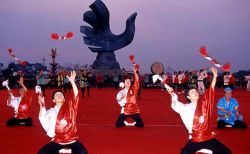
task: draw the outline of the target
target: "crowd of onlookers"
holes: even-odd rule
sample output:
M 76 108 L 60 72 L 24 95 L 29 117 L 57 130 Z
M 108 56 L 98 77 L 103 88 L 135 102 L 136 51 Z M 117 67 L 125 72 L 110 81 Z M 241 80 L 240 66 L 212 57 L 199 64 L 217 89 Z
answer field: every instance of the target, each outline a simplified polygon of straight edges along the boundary
M 53 88 L 58 87 L 62 88 L 62 89 L 66 90 L 70 87 L 66 76 L 70 73 L 69 71 L 61 70 L 53 77 L 46 71 L 41 70 L 36 76 L 31 76 L 27 74 L 17 73 L 7 77 L 2 77 L 2 80 L 10 79 L 10 87 L 16 88 L 19 84 L 17 82 L 21 75 L 23 76 L 26 83 L 27 87 L 31 88 L 38 84 L 44 86 Z M 79 88 L 88 87 L 94 87 L 99 88 L 110 87 L 119 88 L 119 83 L 123 81 L 123 79 L 130 75 L 132 79 L 132 73 L 127 71 L 120 73 L 115 72 L 111 74 L 104 74 L 98 73 L 94 74 L 87 69 L 82 69 L 77 72 L 76 82 Z M 189 87 L 196 87 L 200 81 L 198 76 L 205 70 L 200 70 L 198 71 L 180 71 L 171 73 L 167 73 L 160 75 L 165 79 L 167 83 L 179 92 Z M 243 75 L 235 75 L 235 73 L 224 72 L 218 75 L 216 87 L 220 88 L 227 84 L 232 85 L 232 88 L 236 88 L 245 89 L 247 86 L 247 76 L 250 76 L 250 72 L 248 72 Z M 144 73 L 146 74 L 139 74 L 140 78 L 140 83 L 141 87 L 146 88 L 150 88 L 161 87 L 160 82 L 156 83 L 153 83 L 152 78 L 153 74 Z M 211 81 L 211 73 L 206 71 L 206 75 L 202 81 L 207 88 Z

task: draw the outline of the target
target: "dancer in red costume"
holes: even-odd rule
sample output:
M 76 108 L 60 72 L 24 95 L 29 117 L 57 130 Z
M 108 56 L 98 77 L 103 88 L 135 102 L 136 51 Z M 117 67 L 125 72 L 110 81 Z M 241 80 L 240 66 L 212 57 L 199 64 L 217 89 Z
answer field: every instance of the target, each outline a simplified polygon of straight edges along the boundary
M 15 116 L 7 121 L 6 124 L 8 126 L 16 126 L 21 125 L 28 126 L 32 126 L 32 119 L 30 116 L 30 109 L 32 98 L 31 94 L 28 91 L 24 83 L 24 81 L 23 77 L 20 77 L 20 80 L 18 81 L 22 88 L 20 89 L 19 90 L 19 96 L 15 97 L 12 93 L 8 86 L 9 85 L 6 85 L 8 89 L 9 95 L 9 97 L 7 101 L 7 105 L 14 108 L 15 114 Z
M 173 110 L 177 112 L 180 116 L 189 133 L 189 140 L 188 142 L 181 151 L 181 154 L 191 154 L 195 153 L 200 150 L 204 149 L 212 151 L 213 154 L 232 154 L 231 150 L 229 149 L 223 144 L 214 138 L 214 134 L 211 128 L 211 119 L 213 110 L 214 102 L 214 96 L 215 92 L 214 89 L 216 82 L 217 75 L 217 71 L 215 68 L 211 68 L 213 75 L 213 79 L 209 89 L 207 90 L 205 94 L 200 97 L 199 92 L 195 89 L 189 89 L 186 94 L 186 98 L 191 102 L 188 104 L 184 104 L 178 101 L 177 95 L 173 91 L 173 89 L 168 87 L 167 90 L 172 96 L 172 102 L 171 106 Z
M 69 101 L 65 101 L 64 94 L 60 91 L 55 91 L 52 97 L 54 104 L 55 102 L 55 107 L 50 109 L 46 112 L 44 97 L 41 95 L 38 96 L 38 99 L 40 107 L 39 119 L 43 128 L 44 128 L 48 136 L 52 138 L 50 142 L 40 149 L 38 153 L 41 154 L 58 154 L 59 150 L 67 148 L 72 150 L 72 154 L 86 154 L 88 153 L 86 149 L 83 145 L 78 139 L 77 133 L 76 122 L 77 113 L 79 101 L 79 96 L 77 87 L 75 81 L 76 74 L 73 70 L 70 77 L 67 76 L 72 86 L 73 90 L 73 95 Z
M 139 87 L 139 77 L 138 75 L 139 65 L 133 63 L 134 80 L 134 84 L 132 86 L 131 83 L 131 79 L 127 78 L 126 78 L 124 82 L 124 86 L 122 90 L 120 90 L 116 97 L 117 101 L 121 107 L 121 112 L 118 118 L 116 123 L 116 127 L 119 128 L 125 126 L 136 126 L 143 129 L 144 125 L 142 118 L 140 116 L 140 112 L 139 108 L 137 104 L 137 98 Z M 130 123 L 125 120 L 129 117 L 130 117 L 135 121 L 132 123 Z

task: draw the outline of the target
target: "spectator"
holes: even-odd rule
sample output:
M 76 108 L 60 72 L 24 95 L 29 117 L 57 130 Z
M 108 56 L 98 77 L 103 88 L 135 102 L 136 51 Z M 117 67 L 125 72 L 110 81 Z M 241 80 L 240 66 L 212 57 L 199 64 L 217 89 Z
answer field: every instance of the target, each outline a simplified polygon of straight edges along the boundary
M 230 87 L 226 87 L 224 90 L 224 97 L 220 98 L 218 104 L 217 103 L 218 113 L 218 119 L 217 128 L 221 129 L 227 127 L 231 127 L 243 129 L 247 128 L 247 124 L 243 122 L 243 116 L 239 114 L 239 112 L 238 107 L 239 109 L 239 104 L 236 99 L 232 97 L 232 90 Z

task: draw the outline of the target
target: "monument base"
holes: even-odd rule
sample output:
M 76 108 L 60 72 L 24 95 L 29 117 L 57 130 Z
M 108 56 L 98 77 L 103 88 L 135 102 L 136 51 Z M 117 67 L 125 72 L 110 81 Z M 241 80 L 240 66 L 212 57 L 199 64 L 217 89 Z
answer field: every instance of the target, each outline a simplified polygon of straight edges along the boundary
M 92 72 L 92 75 L 100 74 L 105 75 L 115 75 L 113 74 L 118 73 L 120 76 L 122 74 L 122 70 L 120 69 L 92 69 L 91 74 Z
M 98 70 L 102 69 L 106 70 L 107 68 L 107 70 L 112 69 L 120 69 L 120 65 L 119 64 L 116 60 L 116 55 L 115 57 L 114 51 L 107 51 L 109 52 L 105 51 L 107 52 L 99 52 L 97 55 L 96 59 L 93 64 L 93 69 L 100 69 Z

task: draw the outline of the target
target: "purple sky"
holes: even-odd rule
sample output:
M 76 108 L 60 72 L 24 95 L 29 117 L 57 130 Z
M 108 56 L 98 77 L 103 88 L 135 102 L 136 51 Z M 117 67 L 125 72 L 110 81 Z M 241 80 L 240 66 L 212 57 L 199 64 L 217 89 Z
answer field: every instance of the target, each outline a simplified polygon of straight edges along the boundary
M 134 54 L 137 62 L 141 65 L 142 72 L 150 72 L 150 67 L 152 63 L 158 61 L 163 63 L 165 67 L 170 66 L 176 70 L 194 69 L 198 69 L 211 66 L 211 64 L 200 56 L 198 50 L 200 46 L 205 45 L 210 55 L 222 63 L 230 62 L 232 66 L 232 71 L 237 71 L 241 69 L 250 69 L 250 0 L 156 0 L 152 1 L 148 0 L 104 0 L 104 2 L 109 9 L 111 29 L 116 35 L 124 32 L 126 19 L 134 12 L 138 13 L 136 21 L 136 32 L 133 42 L 128 46 L 116 52 L 117 60 L 122 68 L 130 69 L 130 63 L 127 55 Z M 47 65 L 51 60 L 47 53 L 53 48 L 57 48 L 59 55 L 56 61 L 62 64 L 66 63 L 79 64 L 92 64 L 97 54 L 91 52 L 84 43 L 80 31 L 80 26 L 87 24 L 82 21 L 83 13 L 89 10 L 89 6 L 94 0 L 44 0 L 40 1 L 34 0 L 5 0 L 0 2 L 0 20 L 1 18 L 0 31 L 1 36 L 0 45 L 0 62 L 6 63 L 13 61 L 7 52 L 7 48 L 13 48 L 16 56 L 31 63 L 42 62 L 42 58 L 45 56 Z M 72 30 L 75 35 L 72 40 L 54 41 L 50 39 L 50 33 L 55 32 L 62 34 Z

